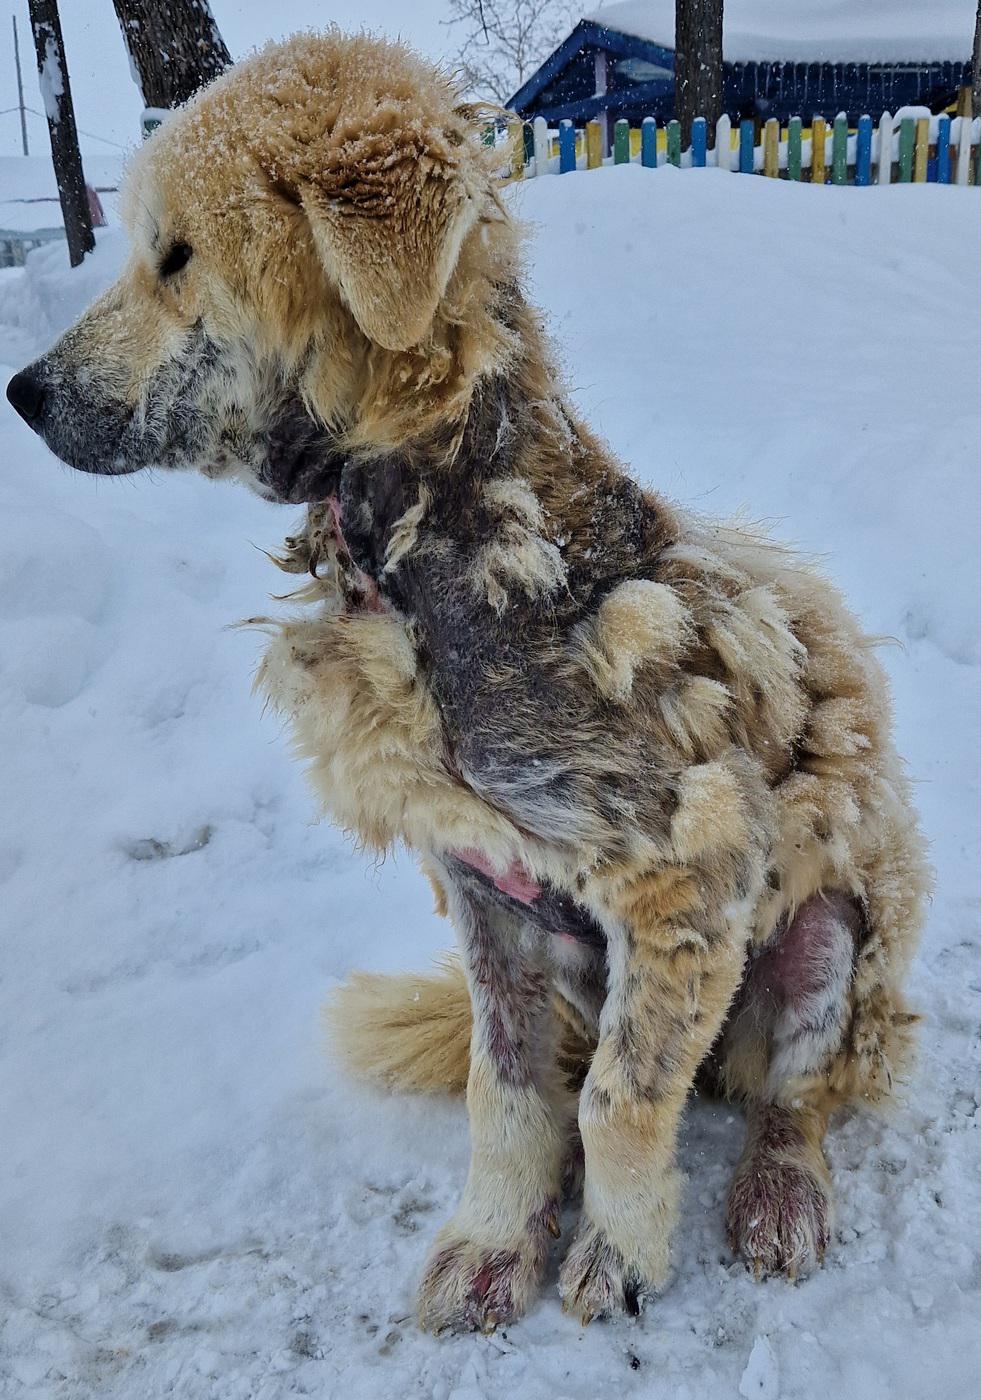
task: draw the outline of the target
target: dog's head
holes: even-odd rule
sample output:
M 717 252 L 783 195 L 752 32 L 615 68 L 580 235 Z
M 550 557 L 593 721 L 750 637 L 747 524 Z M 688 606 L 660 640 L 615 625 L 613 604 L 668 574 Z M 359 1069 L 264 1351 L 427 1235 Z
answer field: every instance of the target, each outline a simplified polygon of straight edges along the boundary
M 489 360 L 504 353 L 505 331 L 469 341 L 460 328 L 483 321 L 512 270 L 513 246 L 476 121 L 446 77 L 399 45 L 333 32 L 272 46 L 233 69 L 162 125 L 130 163 L 123 205 L 132 251 L 122 276 L 50 350 L 9 382 L 8 399 L 62 460 L 83 471 L 112 475 L 157 465 L 241 478 L 272 500 L 310 500 L 322 495 L 331 454 L 411 437 L 413 424 L 462 397 Z

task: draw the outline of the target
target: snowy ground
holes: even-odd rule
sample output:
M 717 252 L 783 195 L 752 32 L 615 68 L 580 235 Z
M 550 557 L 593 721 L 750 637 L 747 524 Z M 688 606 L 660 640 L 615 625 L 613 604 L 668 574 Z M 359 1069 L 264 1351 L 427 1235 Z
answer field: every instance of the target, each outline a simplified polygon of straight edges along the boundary
M 260 638 L 225 625 L 262 608 L 283 582 L 255 547 L 276 545 L 292 517 L 232 489 L 188 479 L 95 480 L 60 469 L 3 405 L 0 420 L 0 763 L 2 775 L 0 997 L 0 1394 L 78 1400 L 274 1400 L 281 1396 L 446 1400 L 761 1397 L 973 1397 L 981 1370 L 981 836 L 978 825 L 981 658 L 976 541 L 979 514 L 981 197 L 961 189 L 818 190 L 702 172 L 625 169 L 534 182 L 511 196 L 536 227 L 530 279 L 563 345 L 578 401 L 642 477 L 710 513 L 746 508 L 827 561 L 872 630 L 899 639 L 884 653 L 940 881 L 913 989 L 925 1016 L 919 1072 L 890 1119 L 858 1115 L 838 1125 L 829 1145 L 841 1208 L 826 1270 L 803 1285 L 754 1284 L 726 1252 L 721 1208 L 741 1129 L 727 1108 L 692 1105 L 681 1149 L 690 1179 L 672 1290 L 637 1323 L 580 1330 L 557 1307 L 553 1277 L 528 1319 L 499 1336 L 438 1340 L 418 1335 L 410 1318 L 414 1276 L 465 1175 L 465 1113 L 457 1103 L 386 1100 L 340 1082 L 322 1051 L 317 1012 L 329 985 L 353 967 L 420 967 L 451 939 L 409 858 L 374 867 L 321 824 L 282 734 L 248 694 Z M 111 273 L 121 249 L 111 233 L 90 265 L 69 280 L 54 249 L 0 278 L 0 362 L 19 367 Z

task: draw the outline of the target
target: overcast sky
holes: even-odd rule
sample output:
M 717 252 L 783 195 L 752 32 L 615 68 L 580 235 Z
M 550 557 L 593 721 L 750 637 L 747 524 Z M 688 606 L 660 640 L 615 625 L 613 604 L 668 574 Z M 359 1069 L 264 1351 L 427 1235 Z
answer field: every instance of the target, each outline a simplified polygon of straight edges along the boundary
M 132 80 L 112 0 L 60 0 L 60 10 L 82 152 L 107 154 L 115 148 L 108 141 L 124 147 L 137 140 L 141 99 Z M 453 35 L 440 22 L 447 12 L 446 0 L 337 0 L 332 4 L 319 0 L 211 0 L 212 10 L 234 58 L 238 58 L 254 46 L 302 28 L 321 27 L 334 21 L 348 28 L 366 27 L 401 36 L 434 58 L 445 55 L 455 47 Z M 17 14 L 26 105 L 42 111 L 26 0 L 7 1 L 0 12 L 0 110 L 17 106 L 11 15 Z M 15 110 L 0 116 L 0 155 L 21 153 L 19 117 Z M 45 119 L 28 114 L 28 133 L 32 155 L 49 152 Z

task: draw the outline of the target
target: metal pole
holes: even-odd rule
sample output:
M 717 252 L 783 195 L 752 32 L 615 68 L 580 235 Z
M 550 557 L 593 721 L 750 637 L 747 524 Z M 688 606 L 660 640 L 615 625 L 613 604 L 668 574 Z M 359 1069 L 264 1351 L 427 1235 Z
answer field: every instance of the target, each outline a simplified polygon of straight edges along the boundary
M 29 155 L 28 140 L 22 78 L 20 60 L 17 21 L 16 14 L 12 15 L 14 50 L 18 92 L 18 100 L 22 138 L 23 156 Z

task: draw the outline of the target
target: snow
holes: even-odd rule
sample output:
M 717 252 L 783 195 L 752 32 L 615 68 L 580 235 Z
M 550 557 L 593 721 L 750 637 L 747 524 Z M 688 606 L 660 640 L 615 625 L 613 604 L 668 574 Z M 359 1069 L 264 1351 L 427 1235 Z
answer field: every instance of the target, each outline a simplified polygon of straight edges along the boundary
M 47 118 L 50 123 L 57 124 L 60 120 L 60 100 L 66 90 L 56 38 L 53 32 L 48 32 L 45 42 L 45 56 L 39 72 L 40 90 Z M 43 27 L 39 27 L 39 32 L 43 32 Z
M 380 1097 L 344 1081 L 322 1051 L 318 1013 L 327 990 L 351 968 L 422 968 L 451 938 L 410 858 L 371 864 L 322 824 L 280 727 L 248 693 L 262 639 L 226 624 L 264 610 L 283 579 L 264 558 L 295 518 L 238 490 L 188 478 L 93 479 L 61 469 L 4 405 L 0 414 L 0 744 L 5 816 L 0 836 L 0 1116 L 4 1139 L 0 1192 L 0 1394 L 49 1400 L 276 1400 L 288 1396 L 520 1400 L 695 1400 L 740 1394 L 793 1400 L 976 1396 L 981 1357 L 981 1177 L 981 833 L 979 829 L 981 678 L 977 545 L 981 408 L 977 387 L 981 277 L 974 191 L 926 186 L 834 190 L 691 171 L 623 167 L 526 183 L 508 195 L 535 229 L 529 276 L 564 348 L 578 403 L 645 480 L 713 515 L 743 507 L 827 562 L 872 631 L 897 640 L 881 653 L 894 681 L 900 745 L 909 757 L 938 872 L 938 891 L 911 989 L 925 1016 L 918 1073 L 890 1115 L 851 1114 L 828 1142 L 840 1210 L 826 1269 L 801 1285 L 756 1284 L 728 1254 L 721 1224 L 727 1181 L 741 1144 L 738 1114 L 727 1105 L 692 1104 L 680 1148 L 689 1179 L 671 1289 L 637 1322 L 581 1330 L 558 1309 L 553 1262 L 545 1292 L 526 1320 L 493 1337 L 424 1338 L 411 1323 L 413 1283 L 431 1237 L 464 1182 L 468 1133 L 460 1104 Z M 119 233 L 104 231 L 95 257 L 69 275 L 63 249 L 45 249 L 0 278 L 0 361 L 19 368 L 112 273 L 124 256 Z
M 966 61 L 971 57 L 976 7 L 972 0 L 851 0 L 742 0 L 725 0 L 723 24 L 723 50 L 727 61 L 929 62 Z M 675 33 L 675 0 L 626 0 L 589 11 L 583 18 L 610 28 L 673 49 Z

